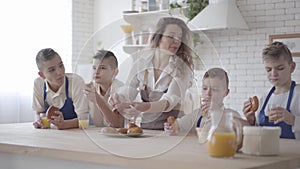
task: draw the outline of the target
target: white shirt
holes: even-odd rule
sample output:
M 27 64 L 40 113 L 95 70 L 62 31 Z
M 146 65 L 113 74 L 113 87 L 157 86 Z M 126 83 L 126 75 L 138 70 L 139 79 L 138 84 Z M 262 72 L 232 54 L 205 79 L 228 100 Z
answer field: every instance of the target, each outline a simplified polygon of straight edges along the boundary
M 111 110 L 112 108 L 112 107 L 109 103 L 108 105 L 108 100 L 110 96 L 111 93 L 113 93 L 119 88 L 124 85 L 124 83 L 116 79 L 114 79 L 110 87 L 107 91 L 104 96 L 101 95 L 100 86 L 99 84 L 93 83 L 94 87 L 95 87 L 97 92 L 100 96 L 107 104 L 108 108 L 109 106 Z M 96 117 L 101 117 L 101 120 L 97 122 L 94 122 L 94 123 L 97 127 L 101 127 L 110 126 L 110 125 L 103 117 L 103 116 L 102 112 L 98 112 L 101 111 L 96 107 L 94 102 L 90 101 L 89 102 L 89 110 L 91 114 L 92 118 L 93 117 L 95 113 L 99 113 L 99 116 Z
M 154 74 L 154 66 L 152 62 L 154 55 L 155 50 L 151 49 L 149 50 L 145 50 L 142 52 L 138 53 L 138 55 L 144 55 L 135 58 L 139 58 L 137 60 L 132 67 L 127 83 L 118 93 L 128 97 L 129 100 L 135 100 L 137 95 L 139 91 L 142 87 L 144 82 L 145 70 L 149 71 L 148 72 L 147 87 L 152 91 L 157 91 L 162 92 L 168 90 L 162 96 L 159 100 L 167 100 L 169 103 L 169 107 L 165 112 L 171 111 L 177 104 L 183 104 L 186 91 L 192 84 L 193 76 L 192 70 L 182 61 L 177 56 L 173 56 L 169 58 L 169 63 L 162 72 L 162 73 L 155 83 Z
M 291 103 L 290 108 L 291 113 L 295 115 L 295 121 L 294 126 L 292 126 L 293 133 L 294 132 L 300 132 L 300 85 L 298 84 L 296 84 L 293 95 Z M 273 93 L 269 100 L 267 105 L 266 106 L 265 111 L 264 111 L 266 116 L 268 116 L 267 112 L 268 104 L 272 103 L 276 105 L 281 107 L 286 108 L 287 103 L 289 94 L 289 90 L 288 92 L 280 94 L 275 94 Z M 269 92 L 271 88 L 266 91 L 266 93 L 260 98 L 259 103 L 259 107 L 256 113 L 256 122 L 258 125 L 259 119 L 259 115 L 260 111 Z
M 202 114 L 201 111 L 197 110 L 196 110 L 191 113 L 189 113 L 180 118 L 179 118 L 176 120 L 178 125 L 179 132 L 191 132 L 189 131 L 195 132 L 195 128 L 197 127 L 197 122 L 201 115 Z M 202 117 L 200 125 L 200 129 L 202 127 L 204 127 L 204 125 L 208 125 L 209 128 L 211 124 L 211 120 L 210 117 Z M 233 113 L 233 117 L 241 118 L 240 114 L 236 111 L 232 109 L 226 108 L 224 109 L 224 113 L 228 113 L 231 112 Z M 194 130 L 191 130 L 192 129 Z
M 47 95 L 46 100 L 49 105 L 51 105 L 55 106 L 59 108 L 62 108 L 64 104 L 66 99 L 65 82 L 65 80 L 63 84 L 58 90 L 57 92 L 52 91 L 48 85 L 48 83 L 43 78 L 39 77 L 35 79 L 34 84 L 33 100 L 32 107 L 34 111 L 39 112 L 44 112 L 44 83 L 46 83 L 46 91 Z M 67 73 L 66 76 L 68 77 L 69 89 L 68 87 L 69 97 L 73 102 L 74 107 L 75 111 L 77 114 L 85 112 L 88 112 L 88 106 L 87 101 L 83 94 L 82 93 L 84 82 L 82 78 L 79 75 L 71 73 Z

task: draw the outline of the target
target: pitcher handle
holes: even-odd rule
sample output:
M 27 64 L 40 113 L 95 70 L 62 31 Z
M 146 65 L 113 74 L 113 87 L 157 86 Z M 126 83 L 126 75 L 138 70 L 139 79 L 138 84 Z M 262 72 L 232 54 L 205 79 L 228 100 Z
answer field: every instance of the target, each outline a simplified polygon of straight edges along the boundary
M 239 118 L 235 117 L 233 119 L 233 125 L 235 132 L 236 136 L 237 150 L 235 151 L 238 151 L 242 146 L 243 137 L 242 130 L 242 123 L 241 123 Z

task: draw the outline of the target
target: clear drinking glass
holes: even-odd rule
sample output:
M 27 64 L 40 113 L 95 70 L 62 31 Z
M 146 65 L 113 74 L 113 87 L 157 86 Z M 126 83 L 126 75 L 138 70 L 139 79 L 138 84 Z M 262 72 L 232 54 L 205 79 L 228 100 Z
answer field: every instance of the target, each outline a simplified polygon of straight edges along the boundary
M 269 103 L 267 107 L 267 112 L 268 110 L 267 114 L 268 112 L 269 122 L 273 122 L 279 119 L 279 117 L 277 116 L 272 115 L 272 118 L 271 115 L 274 111 L 272 109 L 276 107 L 281 107 L 277 104 L 273 103 Z
M 125 109 L 121 112 L 120 113 L 125 117 L 125 121 L 124 126 L 126 128 L 128 128 L 130 123 L 134 123 L 134 124 L 136 123 L 136 119 L 139 115 L 141 112 L 137 110 L 131 105 L 130 104 L 130 108 Z
M 46 113 L 40 113 L 40 116 L 42 124 L 42 128 L 45 129 L 50 128 L 50 123 L 47 118 L 46 115 Z
M 78 113 L 79 127 L 79 128 L 83 129 L 87 129 L 89 126 L 89 113 L 80 113 L 79 115 Z

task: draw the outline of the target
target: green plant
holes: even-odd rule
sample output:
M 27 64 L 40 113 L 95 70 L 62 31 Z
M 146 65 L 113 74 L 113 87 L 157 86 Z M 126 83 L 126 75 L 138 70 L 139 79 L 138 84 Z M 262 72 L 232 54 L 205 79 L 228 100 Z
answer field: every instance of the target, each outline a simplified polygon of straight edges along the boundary
M 187 18 L 188 16 L 189 20 L 191 20 L 200 12 L 207 6 L 209 2 L 207 1 L 209 0 L 187 0 L 187 2 L 186 2 L 188 7 L 187 14 Z
M 182 13 L 182 8 L 185 8 L 186 12 L 184 12 L 189 21 L 191 20 L 200 12 L 208 5 L 209 1 L 210 0 L 186 0 L 188 1 L 183 0 L 180 2 L 176 1 L 172 3 L 170 3 L 170 10 L 172 10 L 178 8 L 179 8 L 181 13 Z

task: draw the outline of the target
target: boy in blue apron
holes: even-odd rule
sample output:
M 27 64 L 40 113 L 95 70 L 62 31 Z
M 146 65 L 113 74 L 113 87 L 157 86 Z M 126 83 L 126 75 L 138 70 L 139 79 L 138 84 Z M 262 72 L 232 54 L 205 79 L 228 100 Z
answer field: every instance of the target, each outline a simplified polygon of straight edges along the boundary
M 295 133 L 299 133 L 300 129 L 300 85 L 296 84 L 296 82 L 292 80 L 291 76 L 295 69 L 296 64 L 293 60 L 291 53 L 287 46 L 281 42 L 273 42 L 264 48 L 262 54 L 265 68 L 268 80 L 273 86 L 264 96 L 260 98 L 259 104 L 259 108 L 256 112 L 250 111 L 251 107 L 251 103 L 249 101 L 245 101 L 243 111 L 249 123 L 253 125 L 257 124 L 261 126 L 281 126 L 281 138 L 295 139 Z M 276 106 L 270 107 L 271 104 Z
M 78 128 L 78 123 L 77 114 L 82 113 L 88 112 L 88 107 L 87 102 L 82 93 L 82 90 L 84 83 L 83 79 L 79 76 L 75 74 L 66 74 L 65 71 L 64 65 L 59 54 L 50 48 L 46 48 L 39 51 L 36 57 L 36 61 L 39 72 L 38 71 L 39 77 L 34 82 L 34 86 L 33 101 L 32 105 L 33 109 L 36 113 L 36 120 L 33 124 L 35 128 L 41 128 L 42 126 L 40 116 L 41 113 L 45 113 L 50 105 L 54 106 L 59 108 L 60 110 L 55 112 L 58 116 L 51 116 L 50 122 L 58 128 L 56 129 L 61 129 Z

